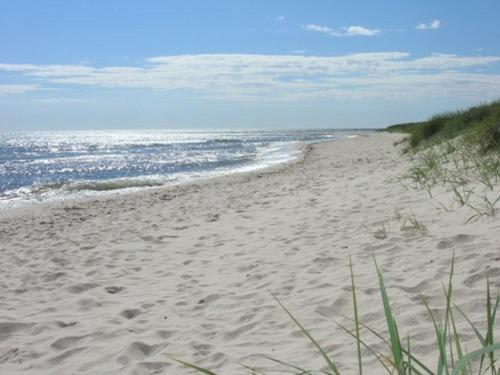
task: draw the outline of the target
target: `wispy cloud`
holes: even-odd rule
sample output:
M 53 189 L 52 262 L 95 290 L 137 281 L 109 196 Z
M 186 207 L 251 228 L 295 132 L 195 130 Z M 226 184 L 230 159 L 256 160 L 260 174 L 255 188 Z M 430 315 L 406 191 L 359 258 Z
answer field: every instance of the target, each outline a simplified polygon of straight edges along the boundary
M 10 81 L 17 76 L 24 81 L 31 79 L 44 90 L 51 87 L 65 87 L 89 86 L 99 88 L 181 91 L 200 94 L 204 97 L 254 101 L 285 100 L 297 100 L 381 98 L 386 99 L 396 98 L 473 97 L 477 100 L 485 100 L 500 96 L 500 75 L 486 72 L 478 73 L 477 69 L 500 64 L 500 56 L 461 56 L 445 54 L 433 54 L 425 57 L 413 58 L 407 52 L 373 52 L 330 57 L 320 56 L 285 55 L 215 54 L 162 56 L 146 59 L 144 64 L 137 67 L 123 66 L 96 67 L 80 65 L 56 65 L 0 64 L 0 71 L 8 72 Z M 0 90 L 13 93 L 37 89 L 37 85 L 1 85 Z
M 282 22 L 286 20 L 286 17 L 282 15 L 279 16 L 274 19 L 278 22 Z
M 16 94 L 20 94 L 39 89 L 37 85 L 29 84 L 0 84 L 0 95 Z
M 92 99 L 67 98 L 69 97 L 51 97 L 53 98 L 48 98 L 34 99 L 33 101 L 35 102 L 48 104 L 73 103 L 92 103 L 96 101 Z
M 302 27 L 306 30 L 323 33 L 333 36 L 339 37 L 346 36 L 375 36 L 380 34 L 382 32 L 378 29 L 372 29 L 362 26 L 357 25 L 345 27 L 336 30 L 330 27 L 313 24 L 309 24 Z
M 422 30 L 439 29 L 441 26 L 441 24 L 440 20 L 436 19 L 428 23 L 421 23 L 416 26 L 416 29 L 418 30 Z
M 310 31 L 319 32 L 329 34 L 331 34 L 335 31 L 331 28 L 326 26 L 322 26 L 314 24 L 308 24 L 302 27 L 305 28 L 303 29 Z
M 381 33 L 379 29 L 371 29 L 361 26 L 348 26 L 350 27 L 345 28 L 345 33 L 350 36 L 375 36 Z

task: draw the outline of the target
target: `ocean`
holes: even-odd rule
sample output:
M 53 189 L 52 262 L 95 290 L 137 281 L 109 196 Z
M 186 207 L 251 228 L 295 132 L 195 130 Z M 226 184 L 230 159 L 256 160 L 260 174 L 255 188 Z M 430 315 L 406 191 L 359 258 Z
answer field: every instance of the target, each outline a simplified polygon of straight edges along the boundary
M 292 160 L 300 155 L 300 144 L 336 139 L 347 136 L 353 132 L 330 129 L 313 129 L 309 130 L 172 130 L 25 132 L 0 133 L 0 209 L 27 205 L 35 203 L 127 191 L 188 182 L 217 175 L 253 170 Z

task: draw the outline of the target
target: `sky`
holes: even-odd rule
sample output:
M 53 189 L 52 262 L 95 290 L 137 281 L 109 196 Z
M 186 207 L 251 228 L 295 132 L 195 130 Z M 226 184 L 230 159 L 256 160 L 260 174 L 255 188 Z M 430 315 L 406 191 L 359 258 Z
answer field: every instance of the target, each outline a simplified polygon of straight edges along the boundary
M 500 98 L 500 0 L 389 1 L 241 0 L 160 1 L 118 0 L 0 0 L 0 131 L 100 129 L 261 128 L 369 128 L 425 119 L 438 112 L 454 110 Z

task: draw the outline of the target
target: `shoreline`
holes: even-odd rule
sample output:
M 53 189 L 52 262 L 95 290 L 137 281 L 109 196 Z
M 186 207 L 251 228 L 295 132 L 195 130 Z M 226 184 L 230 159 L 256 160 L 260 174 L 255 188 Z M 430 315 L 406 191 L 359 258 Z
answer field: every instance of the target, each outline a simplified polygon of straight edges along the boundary
M 211 183 L 219 179 L 224 179 L 239 176 L 251 178 L 258 174 L 279 172 L 280 168 L 286 168 L 296 163 L 302 163 L 306 159 L 308 154 L 316 144 L 335 142 L 344 139 L 352 139 L 358 137 L 363 137 L 369 134 L 374 134 L 373 130 L 363 130 L 363 133 L 355 134 L 350 134 L 338 139 L 317 141 L 310 143 L 302 141 L 298 141 L 298 156 L 294 159 L 265 166 L 256 168 L 249 171 L 232 171 L 178 183 L 165 184 L 165 185 L 142 188 L 135 190 L 120 189 L 88 196 L 63 198 L 59 200 L 32 202 L 34 203 L 18 206 L 8 207 L 0 209 L 0 220 L 5 217 L 10 217 L 9 213 L 15 215 L 33 210 L 59 208 L 64 208 L 66 206 L 77 206 L 92 202 L 96 204 L 105 204 L 115 199 L 126 199 L 129 195 L 131 199 L 134 195 L 155 194 L 165 191 L 165 193 L 175 190 L 186 190 L 192 185 L 197 186 L 200 184 Z
M 296 158 L 286 161 L 260 167 L 247 171 L 237 171 L 239 170 L 225 172 L 178 183 L 173 182 L 162 185 L 139 188 L 135 190 L 125 188 L 96 193 L 95 195 L 85 195 L 78 197 L 62 197 L 61 199 L 41 201 L 36 201 L 18 206 L 0 208 L 0 218 L 2 217 L 2 213 L 23 210 L 28 211 L 33 208 L 42 207 L 50 208 L 52 206 L 77 205 L 81 203 L 92 201 L 100 202 L 116 199 L 130 195 L 150 193 L 159 190 L 174 190 L 194 184 L 195 185 L 203 182 L 212 181 L 215 179 L 223 179 L 235 175 L 243 175 L 255 173 L 261 173 L 303 161 L 310 150 L 312 145 L 325 142 L 334 142 L 339 139 L 331 140 L 316 141 L 312 143 L 308 143 L 301 141 L 297 144 L 298 155 Z
M 315 369 L 323 369 L 323 360 L 268 293 L 273 291 L 330 354 L 344 373 L 356 373 L 355 342 L 332 323 L 343 315 L 352 316 L 348 258 L 352 255 L 362 321 L 384 331 L 385 324 L 372 255 L 382 268 L 398 325 L 412 334 L 412 349 L 433 367 L 435 334 L 419 295 L 424 294 L 433 308 L 443 308 L 442 285 L 455 252 L 455 301 L 474 322 L 483 321 L 486 275 L 490 275 L 492 286 L 500 288 L 500 246 L 496 237 L 500 226 L 496 217 L 464 225 L 464 211 L 444 211 L 437 203 L 451 198 L 448 191 L 437 191 L 433 201 L 425 194 L 387 181 L 405 173 L 412 161 L 392 144 L 403 135 L 382 133 L 369 134 L 308 145 L 302 159 L 255 171 L 226 175 L 175 187 L 161 187 L 103 198 L 0 211 L 0 260 L 5 270 L 0 276 L 0 369 L 8 373 L 58 374 L 71 373 L 104 374 L 191 373 L 167 359 L 166 353 L 208 368 L 220 374 L 242 374 L 241 362 L 255 367 L 271 365 L 264 355 Z M 427 235 L 401 230 L 401 223 L 394 218 L 395 212 L 412 215 L 428 227 Z M 389 223 L 385 239 L 376 239 L 371 231 L 382 223 Z M 365 359 L 371 374 L 383 373 L 372 356 Z M 464 335 L 464 344 L 474 349 L 474 333 Z M 468 323 L 456 321 L 459 330 L 465 332 Z M 375 344 L 375 350 L 386 351 L 383 345 Z
M 355 130 L 331 129 L 332 134 L 322 137 L 314 132 L 319 139 L 306 140 L 294 139 L 286 141 L 273 140 L 265 147 L 259 146 L 252 160 L 248 160 L 248 164 L 227 167 L 221 166 L 212 170 L 186 171 L 169 172 L 165 174 L 147 175 L 117 176 L 106 179 L 92 179 L 92 175 L 82 179 L 71 179 L 60 181 L 47 181 L 39 185 L 35 183 L 25 186 L 18 186 L 8 191 L 8 195 L 3 194 L 2 198 L 11 198 L 0 201 L 0 211 L 26 207 L 39 204 L 60 204 L 65 202 L 107 197 L 144 191 L 150 189 L 172 187 L 233 174 L 246 173 L 271 168 L 277 165 L 289 163 L 302 158 L 303 149 L 307 144 L 338 139 L 339 133 L 341 138 L 372 131 L 370 130 Z M 272 151 L 286 149 L 287 152 L 280 152 Z M 206 142 L 214 142 L 212 139 Z

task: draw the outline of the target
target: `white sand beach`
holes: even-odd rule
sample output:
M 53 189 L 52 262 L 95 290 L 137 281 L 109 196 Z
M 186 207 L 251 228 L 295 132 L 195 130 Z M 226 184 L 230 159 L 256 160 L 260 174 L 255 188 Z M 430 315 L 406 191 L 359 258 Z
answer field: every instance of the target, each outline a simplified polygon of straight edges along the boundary
M 0 212 L 0 374 L 187 374 L 194 373 L 170 360 L 167 354 L 204 366 L 220 374 L 245 374 L 241 363 L 257 367 L 277 368 L 277 364 L 265 359 L 265 355 L 317 371 L 326 367 L 320 355 L 269 293 L 273 292 L 325 348 L 344 374 L 356 374 L 356 348 L 354 340 L 335 326 L 334 319 L 352 325 L 343 315 L 352 316 L 349 255 L 353 261 L 358 290 L 361 320 L 378 329 L 386 330 L 373 255 L 382 269 L 401 334 L 410 333 L 413 349 L 431 365 L 437 360 L 434 329 L 420 297 L 425 295 L 432 308 L 444 308 L 442 282 L 446 282 L 453 252 L 455 256 L 454 301 L 474 322 L 483 323 L 487 273 L 493 285 L 500 288 L 500 221 L 498 216 L 464 224 L 470 213 L 464 208 L 447 211 L 437 202 L 450 203 L 450 193 L 438 189 L 432 201 L 426 193 L 405 188 L 390 179 L 404 174 L 411 162 L 393 143 L 401 135 L 372 133 L 310 146 L 302 160 L 264 170 L 221 177 L 177 187 L 157 188 L 137 193 L 4 210 Z M 415 217 L 429 229 L 427 234 L 405 230 L 394 216 L 396 211 Z M 457 324 L 469 351 L 477 347 L 475 336 L 464 320 L 457 316 Z M 366 351 L 365 366 L 367 374 L 384 373 L 383 368 Z M 387 239 L 377 239 L 372 233 L 382 221 L 386 223 Z M 365 338 L 384 354 L 388 349 L 371 336 Z

